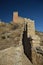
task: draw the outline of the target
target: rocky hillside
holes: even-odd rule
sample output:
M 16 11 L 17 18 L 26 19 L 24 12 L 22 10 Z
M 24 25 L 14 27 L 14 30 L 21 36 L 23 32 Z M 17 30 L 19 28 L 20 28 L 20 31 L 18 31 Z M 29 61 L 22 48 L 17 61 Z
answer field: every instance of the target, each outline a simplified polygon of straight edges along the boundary
M 40 45 L 43 46 L 43 32 L 36 31 L 36 34 L 40 37 L 41 41 Z
M 19 45 L 19 41 L 21 43 L 20 39 L 21 39 L 21 34 L 23 31 L 22 31 L 23 28 L 22 27 L 23 27 L 23 24 L 13 24 L 11 21 L 10 23 L 4 23 L 4 22 L 0 22 L 0 65 L 14 65 L 14 62 L 16 64 L 16 63 L 19 63 L 20 60 L 20 65 L 21 65 L 21 61 L 23 63 L 23 65 L 32 65 L 32 63 L 30 62 L 30 60 L 25 56 L 24 52 L 23 53 L 22 44 Z M 43 59 L 43 56 L 41 54 L 35 52 L 35 54 L 32 55 L 35 56 L 38 58 L 35 60 L 35 62 L 37 63 L 37 65 L 43 65 L 43 60 L 42 59 Z M 40 41 L 41 41 L 40 46 L 43 46 L 43 32 L 38 32 L 37 30 L 36 33 L 40 37 L 41 40 Z M 40 60 L 42 61 L 40 62 Z M 17 64 L 17 65 L 19 65 L 19 64 Z M 16 55 L 14 56 L 14 55 Z M 18 57 L 18 56 L 20 56 Z M 8 59 L 6 60 L 6 59 Z M 38 60 L 36 61 L 36 60 Z M 16 61 L 18 61 L 16 62 Z M 29 50 L 28 50 L 29 51 Z M 35 58 L 35 57 L 34 58 Z M 22 58 L 23 58 L 23 59 Z M 15 59 L 16 59 L 16 60 Z M 21 60 L 22 59 L 22 60 Z M 14 60 L 15 60 L 15 61 Z
M 23 47 L 21 43 L 22 43 L 21 38 L 22 40 L 21 33 L 23 32 L 22 28 L 23 30 L 22 26 L 23 28 L 23 24 L 19 25 L 21 24 L 14 24 L 11 22 L 12 23 L 8 23 L 0 22 L 0 65 L 32 65 L 32 64 L 29 59 L 25 56 L 23 49 Z
M 19 41 L 21 36 L 22 30 L 22 23 L 21 25 L 17 24 L 9 23 L 0 22 L 0 51 L 2 49 L 9 48 L 11 46 L 16 46 L 20 43 L 17 41 Z M 16 44 L 15 45 L 15 43 L 16 43 Z

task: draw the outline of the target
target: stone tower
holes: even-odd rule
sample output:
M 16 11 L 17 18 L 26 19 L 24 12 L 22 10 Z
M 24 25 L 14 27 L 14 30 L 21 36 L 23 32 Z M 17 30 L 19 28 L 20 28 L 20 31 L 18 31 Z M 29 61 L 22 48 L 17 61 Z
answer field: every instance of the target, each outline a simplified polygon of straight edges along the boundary
M 13 12 L 13 22 L 16 23 L 17 23 L 18 19 L 18 12 Z
M 23 18 L 19 16 L 18 17 L 18 12 L 13 12 L 13 23 L 23 23 L 24 22 L 24 18 Z

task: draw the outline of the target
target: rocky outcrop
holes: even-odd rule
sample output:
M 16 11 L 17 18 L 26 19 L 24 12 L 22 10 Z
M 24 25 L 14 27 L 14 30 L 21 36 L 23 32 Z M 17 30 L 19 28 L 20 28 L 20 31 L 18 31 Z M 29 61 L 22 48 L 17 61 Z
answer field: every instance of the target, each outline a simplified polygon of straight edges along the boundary
M 32 65 L 32 64 L 29 60 L 25 55 L 24 53 L 23 45 L 22 45 L 22 35 L 23 35 L 23 31 L 24 31 L 24 24 L 15 24 L 14 27 L 12 27 L 13 24 L 10 24 L 11 27 L 9 27 L 9 25 L 8 26 L 6 25 L 6 29 L 0 33 L 0 65 Z M 7 27 L 9 27 L 9 30 L 7 30 Z M 13 28 L 13 29 L 12 28 Z M 26 61 L 26 62 L 25 61 Z

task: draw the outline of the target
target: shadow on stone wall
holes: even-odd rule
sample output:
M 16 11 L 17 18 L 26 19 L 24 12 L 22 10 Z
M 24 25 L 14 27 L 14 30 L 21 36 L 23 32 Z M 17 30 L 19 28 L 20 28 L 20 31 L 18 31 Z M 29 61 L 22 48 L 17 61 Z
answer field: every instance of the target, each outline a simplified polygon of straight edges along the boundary
M 31 38 L 27 38 L 27 24 L 26 26 L 26 31 L 23 32 L 23 39 L 22 40 L 24 51 L 25 54 L 32 63 L 32 56 L 31 53 L 32 55 L 31 46 L 31 42 L 29 42 L 33 40 Z

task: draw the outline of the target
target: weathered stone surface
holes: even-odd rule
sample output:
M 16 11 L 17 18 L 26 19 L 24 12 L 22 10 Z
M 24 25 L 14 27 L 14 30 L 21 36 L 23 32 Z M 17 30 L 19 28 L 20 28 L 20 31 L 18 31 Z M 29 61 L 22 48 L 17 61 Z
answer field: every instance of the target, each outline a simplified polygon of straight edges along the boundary
M 32 60 L 34 65 L 43 65 L 43 57 L 39 52 L 39 54 L 34 50 L 32 50 Z
M 38 35 L 35 35 L 31 37 L 33 38 L 31 39 L 38 40 L 40 41 L 40 37 Z
M 22 59 L 23 53 L 23 49 L 22 45 L 18 47 L 11 47 L 4 50 L 0 51 L 0 65 L 20 65 L 21 64 L 22 65 Z
M 32 46 L 35 47 L 40 46 L 40 37 L 37 35 L 33 36 L 32 37 L 33 40 L 32 41 Z
M 26 56 L 24 53 L 23 56 L 22 65 L 33 65 L 30 61 Z
M 23 51 L 23 47 L 21 46 L 17 47 L 11 47 L 7 49 L 0 51 L 0 65 L 32 65 L 32 64 L 29 60 L 24 54 Z
M 27 22 L 27 37 L 35 35 L 35 30 L 34 21 L 29 19 L 26 19 L 25 17 L 25 22 Z

